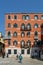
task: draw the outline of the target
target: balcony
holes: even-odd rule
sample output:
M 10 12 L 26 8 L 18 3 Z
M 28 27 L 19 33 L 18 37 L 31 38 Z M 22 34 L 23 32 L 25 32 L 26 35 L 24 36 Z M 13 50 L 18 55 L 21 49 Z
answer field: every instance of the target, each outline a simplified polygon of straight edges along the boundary
M 25 48 L 30 48 L 32 46 L 30 44 L 28 45 L 29 44 L 25 44 Z
M 20 28 L 21 31 L 30 31 L 31 29 L 31 27 L 27 28 L 27 27 L 23 28 Z
M 22 45 L 19 47 L 24 48 L 25 48 L 25 45 Z
M 38 36 L 34 36 L 34 40 L 38 40 Z
M 31 27 L 27 27 L 26 26 L 25 31 L 30 31 L 31 29 Z

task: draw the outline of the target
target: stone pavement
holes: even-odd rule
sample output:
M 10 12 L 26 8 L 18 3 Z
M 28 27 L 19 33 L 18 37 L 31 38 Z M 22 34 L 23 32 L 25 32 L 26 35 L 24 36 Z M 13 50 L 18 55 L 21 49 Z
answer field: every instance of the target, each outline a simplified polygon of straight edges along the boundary
M 22 63 L 19 63 L 17 59 L 16 61 L 16 58 L 1 58 L 0 56 L 0 65 L 43 65 L 43 61 L 37 60 L 38 59 L 26 58 L 28 57 L 24 58 L 23 57 Z

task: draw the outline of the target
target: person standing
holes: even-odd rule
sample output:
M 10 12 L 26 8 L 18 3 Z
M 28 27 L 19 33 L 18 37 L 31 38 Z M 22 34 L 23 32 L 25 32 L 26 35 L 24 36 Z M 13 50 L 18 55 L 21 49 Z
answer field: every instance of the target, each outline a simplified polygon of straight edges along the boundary
M 19 62 L 21 63 L 23 58 L 21 54 L 19 56 Z

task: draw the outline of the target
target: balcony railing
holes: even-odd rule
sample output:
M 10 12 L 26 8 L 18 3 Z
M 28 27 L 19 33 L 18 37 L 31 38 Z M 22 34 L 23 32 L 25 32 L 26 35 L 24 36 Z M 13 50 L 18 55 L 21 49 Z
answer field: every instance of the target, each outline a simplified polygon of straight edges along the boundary
M 34 40 L 38 40 L 38 36 L 34 36 Z
M 25 45 L 21 45 L 21 48 L 26 48 L 24 49 L 29 48 L 32 46 L 26 44 Z
M 20 28 L 21 31 L 30 31 L 31 29 L 31 27 L 27 28 L 26 26 L 24 29 Z
M 25 48 L 25 45 L 21 45 L 21 48 Z

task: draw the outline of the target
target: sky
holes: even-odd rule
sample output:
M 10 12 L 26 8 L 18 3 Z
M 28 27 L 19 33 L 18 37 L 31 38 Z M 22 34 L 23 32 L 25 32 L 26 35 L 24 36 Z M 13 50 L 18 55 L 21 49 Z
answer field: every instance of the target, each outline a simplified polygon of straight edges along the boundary
M 35 12 L 33 13 L 37 12 L 35 13 L 42 12 L 43 14 L 43 0 L 0 0 L 0 31 L 2 34 L 3 36 L 5 33 L 5 26 L 4 28 L 5 24 L 5 15 L 4 17 L 5 13 L 20 13 L 18 12 L 24 13 L 22 12 L 27 13 Z

